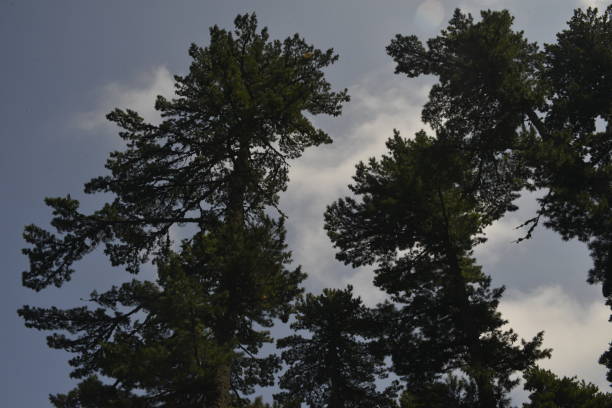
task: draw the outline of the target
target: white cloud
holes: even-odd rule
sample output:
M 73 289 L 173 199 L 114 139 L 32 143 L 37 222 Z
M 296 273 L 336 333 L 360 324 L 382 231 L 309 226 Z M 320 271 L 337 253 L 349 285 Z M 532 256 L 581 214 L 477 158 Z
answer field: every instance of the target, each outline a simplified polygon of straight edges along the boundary
M 161 120 L 158 112 L 153 108 L 157 95 L 172 97 L 174 93 L 174 79 L 166 67 L 161 66 L 143 74 L 132 84 L 113 82 L 106 85 L 98 91 L 98 100 L 96 106 L 92 111 L 78 113 L 74 119 L 75 126 L 81 130 L 90 131 L 105 127 L 112 128 L 112 124 L 104 117 L 116 107 L 122 109 L 128 108 L 136 111 L 147 121 L 151 123 L 157 123 Z
M 503 218 L 495 222 L 484 230 L 487 241 L 474 249 L 476 257 L 481 263 L 489 265 L 495 265 L 501 260 L 510 252 L 516 253 L 518 250 L 524 253 L 528 250 L 526 245 L 516 245 L 516 241 L 520 238 L 525 236 L 530 226 L 517 228 L 527 220 L 534 217 L 537 212 L 537 204 L 536 200 L 542 193 L 523 192 L 520 198 L 514 202 L 520 209 L 515 212 L 507 213 Z
M 539 365 L 561 376 L 575 376 L 597 385 L 603 389 L 607 389 L 607 382 L 605 378 L 605 367 L 597 364 L 598 357 L 607 349 L 612 333 L 612 327 L 607 322 L 609 311 L 605 305 L 598 299 L 591 302 L 581 302 L 557 286 L 535 288 L 532 292 L 508 292 L 500 304 L 500 310 L 504 318 L 509 320 L 509 325 L 521 336 L 527 339 L 532 337 L 538 332 L 544 330 L 544 346 L 553 349 L 552 359 L 540 361 Z

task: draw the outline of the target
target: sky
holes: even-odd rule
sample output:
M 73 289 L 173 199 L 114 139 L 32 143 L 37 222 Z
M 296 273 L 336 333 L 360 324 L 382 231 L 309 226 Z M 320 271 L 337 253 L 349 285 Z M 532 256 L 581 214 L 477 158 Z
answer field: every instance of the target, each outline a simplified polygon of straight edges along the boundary
M 84 209 L 95 210 L 105 198 L 84 195 L 82 185 L 91 178 L 105 173 L 103 165 L 110 151 L 123 148 L 116 129 L 103 118 L 114 107 L 137 109 L 149 121 L 159 120 L 152 106 L 157 94 L 172 96 L 174 74 L 184 74 L 189 66 L 188 48 L 191 43 L 208 45 L 208 28 L 214 24 L 231 29 L 235 15 L 255 11 L 261 26 L 268 26 L 272 38 L 282 39 L 296 32 L 320 49 L 334 48 L 341 58 L 326 74 L 335 89 L 347 88 L 352 98 L 339 118 L 315 118 L 315 123 L 329 133 L 335 143 L 311 149 L 292 164 L 290 187 L 281 197 L 281 207 L 288 216 L 288 240 L 296 262 L 310 275 L 305 283 L 306 290 L 317 293 L 324 287 L 343 287 L 350 283 L 367 304 L 374 305 L 385 296 L 372 286 L 372 268 L 349 269 L 334 259 L 334 251 L 322 228 L 324 207 L 347 193 L 356 162 L 384 153 L 384 143 L 396 127 L 406 138 L 427 127 L 420 121 L 420 111 L 432 83 L 430 79 L 410 79 L 393 74 L 393 63 L 384 51 L 394 34 L 416 34 L 424 40 L 439 33 L 456 7 L 478 15 L 479 9 L 509 9 L 516 18 L 515 24 L 530 41 L 552 42 L 577 7 L 607 5 L 597 0 L 317 0 L 135 1 L 0 0 L 0 96 L 1 135 L 5 145 L 0 151 L 0 199 L 3 233 L 0 238 L 4 272 L 0 275 L 0 390 L 4 407 L 49 407 L 48 394 L 72 389 L 66 353 L 47 348 L 44 333 L 26 329 L 15 311 L 24 304 L 69 307 L 79 305 L 93 288 L 104 288 L 126 279 L 126 272 L 111 268 L 105 258 L 96 253 L 79 263 L 73 280 L 59 289 L 52 288 L 36 293 L 21 286 L 21 272 L 27 268 L 27 258 L 20 253 L 25 244 L 21 236 L 24 226 L 31 223 L 47 227 L 51 215 L 42 198 L 69 195 L 81 200 Z M 553 232 L 538 228 L 533 239 L 513 244 L 521 233 L 514 228 L 535 214 L 537 192 L 519 198 L 520 211 L 508 215 L 487 230 L 489 241 L 477 249 L 476 256 L 496 286 L 507 286 L 499 309 L 511 327 L 526 339 L 544 329 L 545 346 L 554 348 L 552 358 L 540 364 L 560 375 L 577 376 L 608 390 L 604 368 L 596 363 L 612 335 L 600 287 L 586 284 L 586 275 L 591 263 L 585 245 L 576 241 L 562 242 Z M 518 390 L 513 394 L 516 404 L 525 398 Z M 272 390 L 262 390 L 268 397 Z

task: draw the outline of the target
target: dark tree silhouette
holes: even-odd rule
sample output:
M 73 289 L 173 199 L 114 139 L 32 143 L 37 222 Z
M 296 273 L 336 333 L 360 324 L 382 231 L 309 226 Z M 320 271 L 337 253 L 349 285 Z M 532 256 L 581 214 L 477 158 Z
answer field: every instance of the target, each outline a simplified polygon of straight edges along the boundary
M 266 28 L 258 32 L 255 15 L 237 16 L 233 32 L 212 26 L 208 47 L 191 46 L 189 53 L 193 59 L 187 76 L 175 76 L 176 99 L 157 98 L 156 107 L 163 119 L 160 125 L 147 124 L 135 111 L 116 109 L 107 118 L 119 126 L 127 149 L 111 153 L 106 165 L 111 174 L 95 178 L 85 185 L 85 193 L 109 193 L 115 198 L 93 214 L 81 214 L 78 202 L 70 197 L 46 199 L 53 212 L 54 234 L 32 224 L 24 229 L 30 268 L 23 275 L 23 285 L 38 291 L 50 285 L 60 286 L 70 279 L 75 262 L 102 245 L 113 266 L 123 266 L 133 275 L 150 259 L 158 266 L 157 281 L 134 280 L 103 293 L 92 293 L 89 300 L 97 309 L 84 306 L 66 310 L 25 306 L 19 312 L 29 327 L 56 332 L 48 338 L 50 346 L 74 353 L 72 376 L 85 380 L 66 396 L 51 397 L 56 406 L 100 406 L 95 401 L 107 401 L 107 406 L 193 406 L 228 407 L 231 387 L 239 394 L 252 390 L 253 386 L 271 384 L 278 363 L 274 357 L 262 359 L 255 356 L 263 343 L 271 341 L 266 330 L 277 316 L 286 320 L 292 302 L 301 292 L 299 285 L 305 276 L 299 269 L 287 270 L 291 258 L 285 247 L 283 217 L 273 217 L 279 193 L 287 188 L 289 162 L 309 147 L 332 142 L 329 136 L 311 123 L 305 114 L 339 115 L 342 103 L 348 100 L 347 91 L 333 92 L 322 70 L 338 59 L 332 50 L 320 51 L 296 35 L 283 41 L 270 41 Z M 192 223 L 198 231 L 175 254 L 171 249 L 170 228 Z M 97 379 L 100 375 L 110 379 L 109 383 Z
M 513 17 L 506 11 L 483 11 L 481 21 L 475 22 L 472 16 L 456 11 L 447 28 L 438 36 L 428 40 L 426 46 L 415 36 L 397 35 L 387 49 L 397 64 L 395 71 L 411 77 L 434 74 L 440 80 L 432 89 L 423 111 L 423 120 L 432 126 L 439 138 L 447 141 L 457 149 L 470 154 L 472 172 L 483 175 L 480 180 L 492 181 L 500 177 L 515 180 L 517 191 L 522 188 L 544 190 L 537 213 L 522 225 L 528 228 L 525 237 L 529 238 L 541 219 L 565 239 L 576 238 L 588 244 L 594 263 L 588 278 L 589 283 L 601 283 L 604 297 L 612 308 L 612 212 L 610 208 L 612 196 L 612 5 L 602 12 L 590 8 L 586 11 L 576 10 L 566 29 L 557 35 L 557 43 L 545 45 L 543 50 L 523 37 L 523 33 L 512 30 Z M 612 378 L 610 351 L 600 361 L 608 366 Z M 481 194 L 491 190 L 477 182 L 475 188 Z
M 600 392 L 596 386 L 582 381 L 578 381 L 575 377 L 571 378 L 565 377 L 559 378 L 550 371 L 537 368 L 533 368 L 528 371 L 525 376 L 526 381 L 525 385 L 525 389 L 531 391 L 529 396 L 530 402 L 523 404 L 523 408 L 608 408 L 612 407 L 612 394 L 608 393 Z
M 280 386 L 285 390 L 274 397 L 283 404 L 295 404 L 305 403 L 312 408 L 359 408 L 394 407 L 395 388 L 393 384 L 383 391 L 377 391 L 376 380 L 387 376 L 383 353 L 372 339 L 377 335 L 377 325 L 373 312 L 364 306 L 360 298 L 355 298 L 350 285 L 346 290 L 325 289 L 320 296 L 308 295 L 297 305 L 296 321 L 290 325 L 292 329 L 298 331 L 307 331 L 305 335 L 295 334 L 277 341 L 278 347 L 283 350 L 282 357 L 288 368 L 280 381 Z
M 503 214 L 515 196 L 513 182 L 495 184 L 496 195 L 479 195 L 472 188 L 480 176 L 468 165 L 470 158 L 440 139 L 434 139 L 421 132 L 412 140 L 402 139 L 397 131 L 395 136 L 387 142 L 388 153 L 379 160 L 371 158 L 367 164 L 359 163 L 350 189 L 355 196 L 341 199 L 329 206 L 326 215 L 326 228 L 333 243 L 338 249 L 338 259 L 356 266 L 372 264 L 376 266 L 374 283 L 389 294 L 393 303 L 387 302 L 379 307 L 383 337 L 393 361 L 393 371 L 407 382 L 407 391 L 415 398 L 443 385 L 441 378 L 457 375 L 464 379 L 460 385 L 474 392 L 466 392 L 475 402 L 470 406 L 486 408 L 506 406 L 506 393 L 518 383 L 511 375 L 529 367 L 537 360 L 550 354 L 547 350 L 540 350 L 542 334 L 517 346 L 517 334 L 501 328 L 506 323 L 496 309 L 504 288 L 490 289 L 490 278 L 484 274 L 471 256 L 473 247 L 484 240 L 482 230 Z

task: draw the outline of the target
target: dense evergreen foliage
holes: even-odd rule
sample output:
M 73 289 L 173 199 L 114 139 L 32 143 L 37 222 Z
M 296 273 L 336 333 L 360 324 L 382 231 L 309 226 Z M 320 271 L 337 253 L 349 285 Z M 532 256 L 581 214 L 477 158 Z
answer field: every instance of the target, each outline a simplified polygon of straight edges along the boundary
M 545 45 L 543 50 L 524 39 L 523 34 L 512 29 L 513 19 L 507 11 L 486 11 L 479 22 L 457 10 L 446 29 L 423 45 L 417 37 L 398 35 L 386 49 L 396 62 L 396 72 L 412 77 L 434 74 L 440 80 L 431 90 L 429 100 L 423 110 L 423 120 L 435 130 L 439 139 L 470 156 L 471 171 L 481 177 L 485 184 L 474 184 L 479 194 L 487 194 L 489 181 L 496 184 L 498 179 L 514 180 L 516 192 L 523 188 L 544 191 L 537 214 L 525 222 L 528 238 L 542 217 L 545 225 L 560 233 L 564 239 L 577 238 L 589 244 L 594 265 L 589 272 L 589 283 L 602 283 L 603 294 L 612 308 L 612 210 L 612 123 L 612 5 L 602 12 L 592 9 L 586 11 L 576 10 L 566 29 L 557 35 L 557 43 Z M 600 359 L 612 371 L 610 351 Z
M 588 384 L 583 381 L 579 381 L 575 378 L 559 378 L 549 371 L 535 368 L 528 371 L 525 376 L 526 381 L 525 385 L 525 389 L 531 392 L 529 396 L 530 402 L 523 404 L 523 408 L 608 408 L 612 407 L 612 394 L 608 393 L 600 392 L 597 387 L 592 384 Z
M 516 345 L 517 335 L 501 327 L 506 323 L 496 310 L 503 289 L 490 289 L 490 281 L 471 256 L 472 248 L 483 240 L 482 230 L 502 215 L 514 196 L 511 189 L 489 201 L 474 193 L 472 186 L 478 182 L 477 177 L 465 163 L 465 157 L 456 150 L 422 132 L 412 140 L 403 139 L 397 132 L 387 143 L 389 151 L 381 160 L 371 159 L 368 164 L 360 163 L 350 189 L 355 196 L 341 199 L 329 207 L 326 216 L 326 228 L 331 239 L 339 249 L 338 258 L 356 266 L 375 264 L 375 284 L 390 295 L 392 302 L 380 306 L 380 315 L 385 327 L 383 337 L 393 361 L 393 371 L 406 382 L 408 393 L 426 395 L 435 387 L 440 386 L 439 379 L 458 375 L 464 377 L 473 392 L 465 391 L 475 399 L 475 407 L 504 407 L 506 393 L 517 383 L 512 375 L 533 365 L 536 360 L 548 355 L 547 350 L 540 350 L 541 333 L 531 341 Z
M 160 125 L 148 124 L 136 111 L 115 109 L 107 118 L 118 126 L 127 148 L 111 153 L 106 165 L 109 174 L 87 182 L 84 192 L 113 198 L 99 210 L 85 215 L 71 196 L 45 199 L 53 211 L 52 232 L 31 224 L 24 229 L 30 268 L 23 273 L 23 285 L 37 291 L 69 282 L 79 259 L 102 248 L 113 267 L 122 267 L 135 276 L 131 280 L 90 294 L 83 306 L 66 309 L 25 306 L 18 311 L 28 327 L 51 331 L 48 346 L 72 352 L 72 376 L 80 381 L 74 390 L 49 397 L 55 407 L 154 407 L 271 408 L 261 398 L 245 399 L 259 386 L 274 385 L 282 368 L 273 408 L 444 408 L 509 408 L 509 393 L 524 374 L 531 401 L 523 407 L 612 407 L 612 397 L 589 384 L 536 368 L 536 362 L 551 353 L 542 347 L 542 333 L 527 341 L 519 339 L 497 310 L 504 288 L 495 288 L 472 254 L 476 246 L 486 241 L 484 230 L 516 207 L 515 202 L 523 190 L 543 190 L 536 213 L 523 224 L 528 239 L 541 221 L 566 239 L 577 238 L 588 243 L 594 263 L 588 282 L 601 284 L 608 303 L 612 308 L 612 77 L 612 6 L 603 12 L 578 10 L 555 43 L 540 48 L 512 28 L 513 18 L 507 11 L 485 11 L 479 21 L 457 10 L 445 30 L 424 44 L 415 36 L 397 35 L 386 50 L 396 62 L 396 72 L 412 77 L 427 75 L 438 77 L 421 117 L 434 133 L 420 132 L 408 140 L 395 130 L 382 157 L 357 164 L 350 196 L 338 199 L 327 208 L 324 225 L 341 261 L 354 267 L 374 266 L 374 284 L 388 294 L 386 302 L 368 309 L 350 287 L 303 295 L 301 285 L 306 276 L 299 268 L 291 268 L 291 254 L 285 242 L 285 216 L 278 207 L 279 194 L 287 188 L 289 163 L 310 147 L 332 142 L 330 137 L 311 123 L 312 115 L 339 115 L 348 93 L 333 91 L 322 70 L 338 59 L 332 50 L 320 51 L 296 35 L 283 41 L 270 41 L 266 28 L 258 31 L 255 15 L 237 16 L 234 32 L 212 26 L 207 47 L 191 46 L 189 53 L 193 60 L 186 76 L 176 76 L 174 99 L 158 98 L 155 105 L 162 118 Z M 276 319 L 289 322 L 293 333 L 276 342 L 281 355 L 263 355 L 263 346 L 274 341 L 269 331 Z M 173 243 L 173 231 L 188 224 L 191 236 Z M 139 272 L 146 263 L 154 265 L 155 277 L 147 281 Z M 600 359 L 612 371 L 612 347 Z
M 296 334 L 278 340 L 278 347 L 283 350 L 282 357 L 288 368 L 280 380 L 280 387 L 286 390 L 275 397 L 284 405 L 298 405 L 303 402 L 314 408 L 360 408 L 393 407 L 395 388 L 393 384 L 382 392 L 377 390 L 375 380 L 387 377 L 383 354 L 373 339 L 377 337 L 379 324 L 372 311 L 366 308 L 360 299 L 353 297 L 351 286 L 344 290 L 326 289 L 320 296 L 308 295 L 298 303 L 296 310 L 296 321 L 290 325 L 294 331 L 306 331 L 308 335 Z

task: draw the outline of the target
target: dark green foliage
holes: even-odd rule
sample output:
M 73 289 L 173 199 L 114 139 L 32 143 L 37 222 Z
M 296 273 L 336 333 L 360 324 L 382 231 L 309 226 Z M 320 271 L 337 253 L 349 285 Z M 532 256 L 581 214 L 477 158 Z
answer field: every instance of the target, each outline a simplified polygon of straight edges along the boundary
M 164 245 L 169 228 L 174 224 L 194 223 L 206 230 L 209 224 L 240 210 L 248 218 L 259 217 L 264 207 L 277 205 L 279 192 L 287 187 L 288 159 L 297 158 L 306 147 L 331 142 L 329 136 L 312 125 L 303 113 L 339 115 L 342 103 L 348 99 L 345 92 L 333 93 L 320 70 L 338 59 L 331 50 L 323 52 L 308 45 L 297 35 L 283 41 L 268 41 L 267 29 L 256 32 L 256 17 L 246 15 L 236 19 L 235 34 L 216 27 L 211 28 L 211 43 L 206 49 L 192 45 L 189 52 L 193 60 L 188 76 L 175 78 L 177 99 L 169 101 L 159 96 L 156 105 L 165 120 L 158 126 L 148 124 L 134 111 L 115 110 L 107 116 L 123 130 L 119 134 L 127 143 L 127 151 L 112 153 L 106 165 L 112 175 L 92 179 L 84 188 L 87 193 L 112 192 L 116 199 L 90 216 L 78 212 L 79 202 L 68 197 L 45 200 L 54 210 L 53 225 L 61 235 L 57 237 L 33 225 L 26 227 L 25 239 L 34 246 L 23 251 L 30 257 L 30 270 L 24 273 L 24 284 L 39 291 L 50 284 L 58 286 L 71 277 L 71 264 L 103 242 L 113 265 L 127 265 L 129 272 L 137 272 L 140 264 Z
M 281 379 L 280 387 L 287 390 L 275 396 L 281 404 L 294 404 L 305 403 L 312 408 L 358 408 L 394 407 L 393 399 L 395 390 L 393 385 L 383 391 L 377 391 L 375 379 L 387 377 L 383 358 L 372 339 L 377 333 L 374 316 L 362 303 L 361 299 L 353 297 L 351 286 L 344 290 L 325 289 L 322 295 L 316 296 L 309 294 L 297 305 L 296 321 L 291 324 L 291 329 L 308 332 L 307 336 L 297 334 L 281 339 L 277 342 L 279 348 L 283 349 L 282 358 L 289 367 Z
M 608 408 L 612 407 L 612 394 L 600 392 L 596 386 L 576 379 L 567 377 L 559 378 L 549 371 L 537 368 L 533 368 L 527 372 L 525 378 L 526 380 L 525 389 L 531 391 L 530 397 L 530 402 L 523 404 L 523 408 Z
M 458 139 L 485 154 L 493 154 L 513 146 L 515 129 L 521 124 L 525 106 L 541 106 L 544 99 L 536 76 L 543 59 L 537 53 L 537 46 L 526 41 L 521 34 L 511 31 L 513 18 L 507 11 L 497 12 L 487 11 L 482 13 L 482 22 L 475 23 L 470 15 L 464 15 L 457 9 L 447 28 L 440 35 L 427 41 L 427 48 L 414 36 L 397 36 L 386 49 L 396 62 L 396 73 L 404 73 L 409 77 L 424 75 L 436 75 L 440 82 L 434 85 L 423 111 L 423 120 L 439 132 L 443 129 L 447 131 L 443 136 Z
M 606 366 L 607 367 L 612 367 L 612 342 L 610 343 L 609 344 L 609 349 L 604 353 L 602 355 L 599 360 L 599 363 Z M 609 369 L 606 377 L 609 382 L 612 383 L 612 369 Z
M 468 408 L 477 406 L 477 388 L 474 382 L 459 378 L 450 374 L 442 381 L 422 385 L 421 387 L 413 387 L 410 392 L 405 392 L 400 399 L 400 408 Z
M 286 250 L 283 217 L 273 218 L 270 209 L 277 206 L 279 193 L 287 188 L 289 160 L 299 157 L 306 147 L 332 142 L 327 134 L 313 126 L 305 114 L 339 115 L 342 103 L 348 100 L 346 92 L 332 92 L 321 70 L 338 59 L 332 50 L 319 51 L 296 35 L 283 41 L 270 41 L 266 28 L 258 32 L 255 15 L 237 16 L 233 33 L 215 26 L 210 31 L 210 44 L 203 48 L 193 45 L 189 52 L 193 60 L 187 76 L 176 76 L 176 99 L 157 98 L 156 108 L 164 119 L 160 125 L 147 124 L 134 110 L 115 110 L 107 116 L 121 128 L 120 136 L 127 142 L 126 150 L 111 153 L 106 166 L 111 174 L 91 180 L 85 187 L 85 193 L 111 193 L 115 198 L 93 214 L 81 214 L 78 201 L 69 197 L 45 200 L 53 208 L 55 235 L 33 225 L 26 227 L 24 237 L 32 246 L 23 251 L 29 256 L 30 268 L 23 275 L 24 285 L 38 291 L 50 285 L 61 286 L 73 274 L 73 263 L 102 245 L 113 266 L 124 266 L 130 273 L 138 273 L 141 265 L 151 259 L 157 267 L 157 281 L 134 280 L 101 293 L 93 292 L 89 300 L 92 305 L 65 310 L 24 306 L 19 312 L 29 327 L 56 332 L 49 337 L 49 346 L 75 353 L 72 377 L 85 379 L 75 391 L 51 398 L 56 406 L 130 406 L 208 406 L 223 408 L 230 405 L 230 389 L 238 402 L 257 385 L 270 385 L 279 366 L 278 358 L 257 356 L 262 344 L 271 341 L 267 331 L 275 317 L 287 320 L 293 301 L 302 291 L 299 285 L 305 276 L 299 269 L 289 271 L 290 253 Z M 170 229 L 193 223 L 198 233 L 182 242 L 180 252 L 171 251 Z M 96 379 L 96 375 L 110 379 L 108 383 Z
M 285 250 L 282 226 L 271 223 L 264 228 L 253 230 L 232 248 L 224 246 L 226 238 L 222 233 L 194 236 L 194 244 L 184 244 L 180 254 L 169 253 L 158 261 L 158 279 L 156 283 L 133 280 L 100 295 L 94 292 L 89 300 L 99 306 L 95 311 L 84 307 L 66 310 L 25 307 L 19 311 L 30 327 L 47 330 L 63 329 L 73 335 L 55 334 L 49 337 L 49 346 L 79 353 L 71 362 L 75 369 L 72 376 L 80 378 L 98 373 L 116 380 L 115 387 L 100 386 L 99 392 L 115 392 L 135 403 L 142 398 L 128 392 L 133 389 L 146 391 L 148 407 L 181 402 L 181 406 L 201 406 L 213 394 L 215 371 L 224 363 L 233 365 L 232 389 L 243 394 L 252 393 L 254 385 L 271 385 L 279 365 L 277 357 L 261 358 L 254 356 L 263 343 L 271 340 L 266 331 L 256 330 L 254 326 L 271 327 L 273 316 L 287 317 L 291 300 L 299 293 L 298 284 L 304 278 L 298 269 L 292 272 L 282 269 L 290 256 Z M 228 344 L 221 344 L 217 336 L 233 317 L 236 332 Z M 91 380 L 86 380 L 85 388 L 72 392 L 72 398 L 88 398 L 92 391 Z M 227 291 L 219 291 L 224 287 L 231 287 L 233 298 L 229 298 Z M 64 401 L 60 395 L 54 401 Z M 234 281 L 225 282 L 230 275 Z
M 610 205 L 612 201 L 612 5 L 605 12 L 601 14 L 590 8 L 587 12 L 577 10 L 569 23 L 569 28 L 557 35 L 557 43 L 546 46 L 546 68 L 544 73 L 551 89 L 550 95 L 551 101 L 544 122 L 545 128 L 550 135 L 539 158 L 543 164 L 539 169 L 540 185 L 551 190 L 541 201 L 543 214 L 549 218 L 547 225 L 560 232 L 565 239 L 576 237 L 589 243 L 595 266 L 590 270 L 589 279 L 590 283 L 603 282 L 603 294 L 612 302 L 612 213 Z M 600 130 L 596 130 L 596 120 L 600 121 Z
M 411 77 L 434 74 L 440 82 L 432 87 L 429 100 L 423 111 L 423 120 L 431 125 L 440 140 L 446 141 L 472 157 L 469 161 L 473 174 L 481 174 L 486 180 L 513 179 L 518 192 L 521 187 L 544 190 L 537 213 L 523 225 L 528 228 L 525 238 L 529 238 L 542 217 L 545 225 L 560 233 L 564 239 L 577 238 L 588 243 L 594 263 L 587 280 L 592 283 L 600 282 L 608 304 L 612 305 L 612 213 L 610 206 L 612 197 L 612 5 L 599 14 L 596 9 L 576 10 L 566 29 L 557 35 L 557 43 L 545 45 L 543 50 L 525 40 L 522 33 L 512 30 L 512 18 L 507 11 L 483 11 L 481 21 L 475 22 L 472 17 L 456 11 L 447 28 L 437 37 L 427 40 L 427 48 L 414 36 L 397 36 L 387 49 L 397 64 L 396 71 Z M 611 360 L 605 356 L 601 359 L 612 371 Z M 489 189 L 486 185 L 476 185 L 480 193 Z
M 51 396 L 50 400 L 54 406 L 58 407 L 73 408 L 133 408 L 148 407 L 147 402 L 145 398 L 135 397 L 131 395 L 127 395 L 123 392 L 112 386 L 103 384 L 95 375 L 82 381 L 75 390 L 70 391 L 67 395 Z
M 471 187 L 482 182 L 480 173 L 472 173 L 470 156 L 458 154 L 458 150 L 444 141 L 435 141 L 423 132 L 417 134 L 414 141 L 403 139 L 396 130 L 394 137 L 386 143 L 390 153 L 381 160 L 370 159 L 368 164 L 359 163 L 354 178 L 355 183 L 349 187 L 353 193 L 361 198 L 361 202 L 349 197 L 339 200 L 328 208 L 326 215 L 326 228 L 330 237 L 339 249 L 338 258 L 347 263 L 358 266 L 384 260 L 389 253 L 395 251 L 419 250 L 418 245 L 431 246 L 431 250 L 441 253 L 448 238 L 462 251 L 467 251 L 482 240 L 481 232 L 489 224 L 503 215 L 505 211 L 514 209 L 512 202 L 517 196 L 512 180 L 492 185 L 495 194 L 481 195 Z M 448 216 L 458 218 L 449 224 Z
M 536 187 L 550 188 L 548 193 L 542 200 L 540 214 L 548 217 L 547 223 L 566 238 L 577 237 L 586 241 L 597 240 L 609 230 L 610 166 L 612 142 L 609 125 L 603 133 L 595 130 L 596 118 L 608 124 L 612 101 L 612 46 L 612 7 L 601 14 L 590 8 L 587 12 L 577 10 L 567 29 L 559 34 L 557 44 L 545 45 L 545 51 L 539 51 L 537 45 L 527 43 L 520 32 L 511 31 L 512 17 L 506 12 L 482 12 L 482 21 L 475 23 L 471 17 L 456 11 L 447 28 L 441 35 L 428 41 L 426 49 L 416 37 L 398 35 L 387 50 L 397 63 L 396 72 L 406 74 L 410 77 L 431 74 L 438 76 L 440 82 L 432 88 L 430 99 L 423 112 L 423 119 L 434 127 L 439 137 L 453 138 L 458 145 L 471 147 L 478 156 L 499 155 L 511 149 L 531 167 Z M 596 267 L 591 275 L 593 280 L 604 280 L 605 262 L 602 258 L 602 265 Z M 594 255 L 606 252 L 604 247 L 599 252 L 594 249 Z
M 515 195 L 512 184 L 496 186 L 502 193 L 494 197 L 476 193 L 472 188 L 480 175 L 466 165 L 466 155 L 448 145 L 446 141 L 427 137 L 424 132 L 418 133 L 414 140 L 402 139 L 397 132 L 387 143 L 389 151 L 381 160 L 371 159 L 368 164 L 360 163 L 350 189 L 356 198 L 344 198 L 329 206 L 326 215 L 326 229 L 335 246 L 339 249 L 338 258 L 354 265 L 375 264 L 375 284 L 390 294 L 393 302 L 380 305 L 379 312 L 385 328 L 381 333 L 393 361 L 393 371 L 406 381 L 408 393 L 427 393 L 427 389 L 440 386 L 439 379 L 459 372 L 476 391 L 473 397 L 479 407 L 505 406 L 504 394 L 518 383 L 511 378 L 512 374 L 525 369 L 549 353 L 539 349 L 542 339 L 540 334 L 531 341 L 517 345 L 517 335 L 510 330 L 501 330 L 505 322 L 496 310 L 503 289 L 490 289 L 490 280 L 470 256 L 474 246 L 483 241 L 482 230 L 506 211 Z

